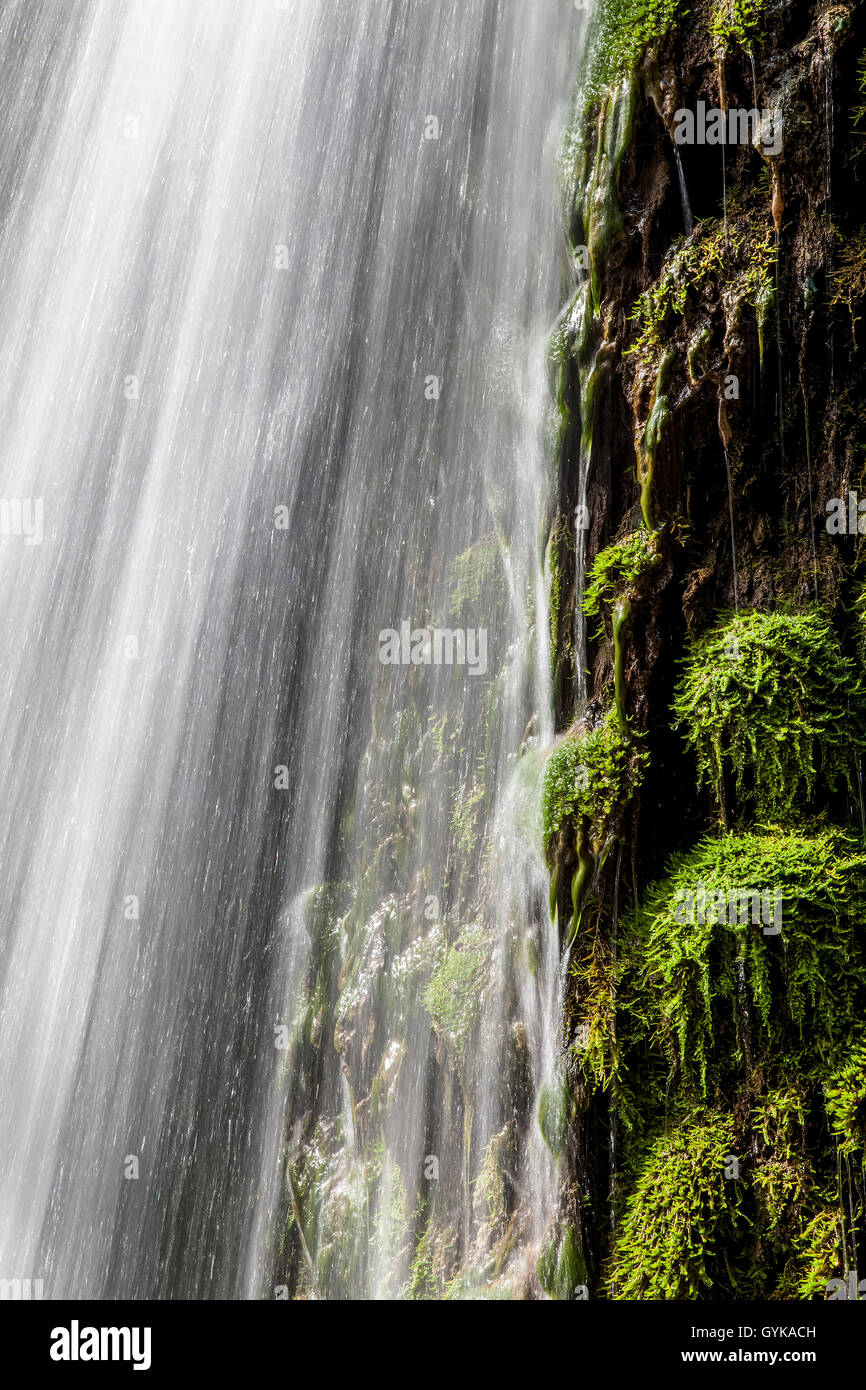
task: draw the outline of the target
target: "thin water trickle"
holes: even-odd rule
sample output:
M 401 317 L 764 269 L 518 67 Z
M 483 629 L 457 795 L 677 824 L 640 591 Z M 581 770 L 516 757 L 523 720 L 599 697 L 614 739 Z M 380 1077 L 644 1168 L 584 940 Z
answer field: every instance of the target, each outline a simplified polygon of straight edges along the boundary
M 819 597 L 818 563 L 814 505 L 809 407 L 808 394 L 801 374 L 801 389 L 804 411 L 804 429 L 808 487 L 810 532 L 812 555 L 813 583 L 814 598 L 817 604 Z
M 734 506 L 732 482 L 732 475 L 728 448 L 724 447 L 724 452 L 726 471 L 729 507 L 733 579 L 733 592 L 735 612 L 739 612 L 739 605 L 738 592 L 739 594 L 734 511 Z
M 691 235 L 694 228 L 694 224 L 682 160 L 677 146 L 674 142 L 673 147 L 677 169 L 682 210 L 686 234 Z

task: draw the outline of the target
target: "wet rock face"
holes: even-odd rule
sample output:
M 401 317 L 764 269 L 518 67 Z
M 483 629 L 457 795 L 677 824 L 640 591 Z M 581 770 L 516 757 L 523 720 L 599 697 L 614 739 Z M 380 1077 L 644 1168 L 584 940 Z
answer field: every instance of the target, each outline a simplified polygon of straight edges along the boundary
M 622 577 L 601 630 L 587 629 L 588 709 L 615 705 L 614 602 L 626 599 L 632 608 L 622 650 L 626 720 L 648 758 L 641 784 L 624 797 L 614 842 L 584 887 L 565 1017 L 580 1102 L 568 1138 L 560 1220 L 582 1230 L 582 1259 L 601 1296 L 618 1297 L 617 1280 L 632 1289 L 650 1288 L 657 1273 L 623 1273 L 648 1189 L 651 1142 L 662 1144 L 662 1110 L 682 1123 L 716 1124 L 715 1103 L 738 1118 L 728 1144 L 752 1151 L 757 1171 L 743 1208 L 754 1229 L 720 1196 L 717 1216 L 748 1272 L 676 1268 L 670 1286 L 713 1296 L 811 1296 L 861 1242 L 863 1193 L 852 1179 L 850 1219 L 841 1244 L 821 1243 L 837 1155 L 818 1122 L 803 1125 L 785 1159 L 780 1130 L 755 1135 L 754 1116 L 788 1086 L 808 1116 L 851 1044 L 831 1026 L 826 1040 L 833 1063 L 786 1037 L 785 968 L 758 955 L 736 984 L 748 1042 L 710 1051 L 705 1091 L 689 1087 L 675 1065 L 667 1077 L 647 1011 L 642 906 L 669 858 L 728 824 L 733 837 L 753 827 L 756 806 L 778 794 L 798 827 L 820 814 L 855 841 L 861 832 L 856 751 L 849 756 L 846 729 L 860 728 L 860 693 L 847 695 L 837 745 L 815 757 L 816 785 L 758 787 L 745 732 L 743 777 L 722 777 L 714 795 L 703 795 L 672 704 L 690 644 L 735 610 L 829 614 L 833 647 L 858 678 L 862 657 L 858 522 L 827 529 L 828 514 L 849 519 L 863 492 L 863 364 L 858 317 L 866 307 L 866 238 L 864 234 L 866 15 L 861 5 L 694 4 L 586 103 L 572 133 L 574 195 L 573 240 L 593 245 L 586 209 L 607 235 L 596 243 L 589 271 L 594 313 L 561 369 L 574 431 L 592 442 L 580 477 L 573 435 L 563 440 L 559 525 L 586 501 L 584 574 L 591 577 L 600 554 L 645 527 L 660 560 L 633 590 Z M 790 1188 L 777 1227 L 765 1198 L 778 1166 L 788 1160 L 816 1177 L 812 1195 Z M 562 913 L 579 866 L 580 826 L 562 827 L 553 869 Z M 747 674 L 771 721 L 791 693 L 772 688 L 786 660 L 771 655 Z M 584 712 L 576 681 L 558 688 L 558 726 L 567 731 Z M 760 971 L 768 969 L 770 1004 L 765 1042 L 753 1030 Z M 561 610 L 572 614 L 582 602 L 574 564 L 563 572 Z M 854 974 L 862 965 L 866 923 L 858 922 L 845 948 Z M 631 135 L 611 166 L 609 132 L 627 121 Z M 841 983 L 828 1012 L 846 1017 L 852 1000 Z M 604 351 L 604 368 L 587 393 L 592 354 Z M 759 1245 L 769 1265 L 759 1277 L 752 1266 Z M 795 697 L 789 707 L 799 719 L 809 701 Z M 625 1219 L 626 1246 L 610 1236 Z

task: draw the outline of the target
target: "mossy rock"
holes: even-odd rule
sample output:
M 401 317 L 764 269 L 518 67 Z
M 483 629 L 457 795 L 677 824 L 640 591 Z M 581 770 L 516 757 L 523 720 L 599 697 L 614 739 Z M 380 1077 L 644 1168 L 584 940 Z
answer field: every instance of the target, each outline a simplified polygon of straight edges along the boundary
M 616 712 L 612 708 L 593 730 L 580 737 L 573 733 L 563 738 L 554 749 L 546 762 L 542 792 L 542 821 L 545 851 L 551 864 L 557 837 L 573 823 L 586 816 L 592 824 L 594 840 L 601 841 L 606 834 L 615 809 L 626 804 L 639 786 L 646 757 L 640 750 L 636 740 L 623 729 Z
M 577 1291 L 586 1284 L 586 1270 L 578 1239 L 574 1229 L 571 1225 L 566 1225 L 550 1237 L 543 1247 L 538 1262 L 538 1277 L 542 1288 L 549 1298 L 558 1301 L 569 1301 L 577 1298 Z
M 725 52 L 735 43 L 752 55 L 757 45 L 764 41 L 768 5 L 766 0 L 715 0 L 709 23 L 710 32 L 716 40 L 720 52 Z
M 665 879 L 650 889 L 632 926 L 631 957 L 633 1008 L 667 1058 L 672 1069 L 705 1085 L 711 1059 L 720 1047 L 729 1066 L 748 1049 L 757 1055 L 799 1045 L 808 1036 L 811 1055 L 830 1058 L 860 1020 L 866 999 L 866 855 L 861 844 L 843 831 L 820 825 L 802 831 L 767 828 L 761 832 L 710 837 L 689 852 L 676 856 Z M 748 1011 L 750 1038 L 744 1035 L 744 1008 Z
M 455 942 L 447 948 L 424 991 L 423 1000 L 436 1035 L 461 1070 L 465 1064 L 480 1014 L 483 992 L 488 982 L 490 967 L 490 942 L 482 925 L 472 925 L 465 928 Z
M 607 1277 L 607 1296 L 618 1301 L 697 1299 L 719 1283 L 723 1248 L 742 1220 L 736 1183 L 725 1179 L 726 1160 L 733 1142 L 733 1122 L 730 1116 L 712 1113 L 683 1121 L 669 1133 L 659 1136 L 649 1147 L 625 1211 Z
M 624 598 L 635 599 L 639 594 L 641 582 L 660 562 L 657 535 L 646 530 L 639 530 L 630 534 L 627 538 L 608 547 L 599 553 L 588 573 L 583 602 L 584 614 L 599 619 L 596 636 L 603 636 L 604 628 L 600 618 L 605 610 L 612 612 L 618 600 Z
M 566 1079 L 561 1077 L 541 1087 L 538 1100 L 538 1120 L 541 1133 L 547 1147 L 554 1158 L 560 1158 L 565 1151 L 569 1130 L 575 1114 L 575 1104 L 571 1088 Z
M 645 52 L 664 38 L 689 8 L 687 0 L 596 0 L 586 50 L 585 67 L 582 85 L 587 100 L 596 100 L 604 89 L 625 75 L 636 70 Z
M 798 800 L 812 795 L 821 774 L 831 790 L 842 780 L 856 793 L 855 761 L 866 744 L 866 709 L 862 676 L 853 661 L 844 656 L 827 616 L 817 609 L 800 612 L 748 612 L 724 618 L 691 645 L 675 697 L 674 711 L 686 738 L 697 754 L 699 779 L 710 782 L 723 809 L 725 768 L 732 769 L 738 794 L 753 801 L 758 815 L 773 817 L 790 812 Z

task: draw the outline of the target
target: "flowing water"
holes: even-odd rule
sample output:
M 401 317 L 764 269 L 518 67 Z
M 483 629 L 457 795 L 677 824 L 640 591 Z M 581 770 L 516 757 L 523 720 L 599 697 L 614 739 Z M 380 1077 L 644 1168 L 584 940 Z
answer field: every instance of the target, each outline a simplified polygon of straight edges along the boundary
M 674 144 L 674 152 L 677 169 L 683 219 L 686 233 L 689 237 L 694 229 L 694 221 L 691 209 L 684 169 L 678 147 Z
M 0 1277 L 45 1279 L 46 1296 L 271 1296 L 275 1278 L 313 1295 L 392 1295 L 404 1291 L 420 1229 L 468 1262 L 478 1233 L 477 1178 L 499 1150 L 518 1238 L 507 1267 L 533 1264 L 557 1183 L 554 1160 L 516 1109 L 557 1071 L 559 953 L 546 910 L 547 879 L 534 832 L 541 754 L 552 733 L 541 551 L 551 498 L 546 340 L 556 318 L 562 246 L 555 159 L 575 72 L 581 20 L 570 0 L 244 0 L 7 0 L 0 14 L 4 148 L 0 153 L 3 499 L 25 499 L 44 534 L 4 534 L 0 547 L 2 817 L 0 1001 Z M 485 629 L 487 662 L 470 666 L 382 665 L 378 635 L 403 623 Z M 470 1049 L 448 1007 L 476 1010 Z M 344 1222 L 341 1257 L 327 1233 Z M 283 1248 L 292 1222 L 298 1266 Z

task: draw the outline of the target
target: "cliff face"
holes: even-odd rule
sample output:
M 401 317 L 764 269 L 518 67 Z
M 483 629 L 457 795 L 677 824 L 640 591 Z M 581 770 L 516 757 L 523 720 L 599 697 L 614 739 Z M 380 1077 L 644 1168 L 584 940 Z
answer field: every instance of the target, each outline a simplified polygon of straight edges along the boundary
M 556 498 L 540 524 L 545 576 L 535 573 L 535 528 L 501 461 L 523 449 L 519 388 L 497 314 L 479 324 L 489 287 L 465 294 L 465 381 L 473 383 L 469 459 L 495 423 L 503 438 L 474 514 L 430 545 L 426 509 L 406 545 L 407 587 L 425 620 L 489 633 L 490 669 L 465 682 L 419 664 L 397 683 L 384 666 L 367 685 L 329 857 L 330 879 L 297 905 L 297 935 L 308 943 L 307 970 L 286 1031 L 285 1187 L 275 1283 L 295 1297 L 814 1298 L 845 1296 L 862 1261 L 866 1101 L 866 833 L 861 772 L 866 736 L 866 619 L 859 528 L 863 465 L 866 230 L 860 210 L 866 166 L 866 23 L 861 6 L 746 0 L 598 0 L 562 163 L 569 262 L 549 357 Z M 556 732 L 550 735 L 545 657 L 549 652 Z
M 863 1148 L 866 1119 L 866 922 L 861 761 L 864 740 L 863 597 L 857 506 L 863 482 L 866 231 L 862 213 L 866 159 L 866 21 L 861 4 L 610 0 L 598 9 L 565 160 L 574 289 L 550 353 L 560 416 L 560 503 L 550 531 L 551 640 L 560 741 L 547 765 L 543 805 L 553 907 L 571 952 L 565 1011 L 569 1127 L 558 1220 L 541 1282 L 565 1297 L 565 1271 L 596 1298 L 826 1297 L 862 1260 Z

